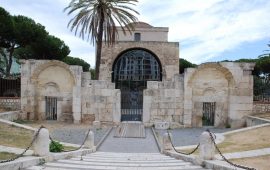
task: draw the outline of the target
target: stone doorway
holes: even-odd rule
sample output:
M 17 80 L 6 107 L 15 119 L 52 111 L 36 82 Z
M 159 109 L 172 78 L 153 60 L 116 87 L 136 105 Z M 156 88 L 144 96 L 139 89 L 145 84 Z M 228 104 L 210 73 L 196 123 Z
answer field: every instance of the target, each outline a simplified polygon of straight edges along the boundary
M 203 109 L 202 124 L 204 126 L 214 126 L 215 114 L 216 106 L 216 102 L 204 102 L 203 105 Z
M 147 86 L 147 81 L 161 81 L 161 68 L 160 63 L 155 55 L 149 51 L 142 49 L 131 49 L 122 53 L 116 60 L 113 66 L 113 81 L 116 85 L 116 88 L 121 90 L 121 121 L 142 121 L 143 105 L 143 91 Z

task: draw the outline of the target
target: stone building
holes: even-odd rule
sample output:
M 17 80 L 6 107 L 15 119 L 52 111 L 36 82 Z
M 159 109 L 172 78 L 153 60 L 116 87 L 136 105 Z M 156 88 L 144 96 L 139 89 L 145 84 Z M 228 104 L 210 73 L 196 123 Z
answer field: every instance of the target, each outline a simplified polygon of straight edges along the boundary
M 187 68 L 184 74 L 179 74 L 179 42 L 168 42 L 168 27 L 154 27 L 144 22 L 134 23 L 135 31 L 131 34 L 125 35 L 119 28 L 119 39 L 114 46 L 103 45 L 99 80 L 91 80 L 90 74 L 83 72 L 81 66 L 69 66 L 59 61 L 33 60 L 22 60 L 22 69 L 21 108 L 27 117 L 31 119 L 56 119 L 61 121 L 88 122 L 98 121 L 117 124 L 123 121 L 140 121 L 149 126 L 157 122 L 167 122 L 172 128 L 183 126 L 187 127 L 214 126 L 223 127 L 229 125 L 233 127 L 244 126 L 244 116 L 251 114 L 253 105 L 253 78 L 251 73 L 255 64 L 251 63 L 239 63 L 227 62 L 202 64 L 195 68 Z

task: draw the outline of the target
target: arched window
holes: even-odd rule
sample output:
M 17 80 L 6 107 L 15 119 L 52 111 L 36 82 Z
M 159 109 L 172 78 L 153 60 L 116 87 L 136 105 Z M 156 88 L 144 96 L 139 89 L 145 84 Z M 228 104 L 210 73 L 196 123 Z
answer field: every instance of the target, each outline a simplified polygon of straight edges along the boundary
M 123 81 L 127 80 L 132 81 L 160 81 L 161 79 L 161 68 L 159 63 L 155 56 L 149 52 L 142 49 L 133 49 L 124 53 L 119 57 L 114 66 L 113 71 L 113 81 Z

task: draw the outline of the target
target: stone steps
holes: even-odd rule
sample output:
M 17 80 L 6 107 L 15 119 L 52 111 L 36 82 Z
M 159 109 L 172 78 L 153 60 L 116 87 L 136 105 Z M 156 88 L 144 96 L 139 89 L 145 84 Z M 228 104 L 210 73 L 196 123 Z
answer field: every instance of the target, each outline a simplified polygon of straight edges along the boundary
M 82 156 L 74 157 L 70 159 L 64 159 L 53 162 L 48 162 L 43 165 L 39 166 L 34 166 L 27 169 L 28 170 L 62 170 L 66 169 L 81 170 L 87 169 L 96 170 L 104 169 L 105 170 L 117 170 L 121 169 L 126 170 L 181 170 L 204 170 L 201 166 L 194 165 L 188 162 L 182 160 L 178 160 L 168 156 L 157 153 L 122 153 L 100 152 L 94 152 L 96 153 L 87 154 L 86 156 Z
M 116 129 L 114 136 L 114 137 L 127 138 L 145 138 L 146 136 L 145 132 L 145 128 L 143 124 L 144 123 L 138 122 L 122 122 Z

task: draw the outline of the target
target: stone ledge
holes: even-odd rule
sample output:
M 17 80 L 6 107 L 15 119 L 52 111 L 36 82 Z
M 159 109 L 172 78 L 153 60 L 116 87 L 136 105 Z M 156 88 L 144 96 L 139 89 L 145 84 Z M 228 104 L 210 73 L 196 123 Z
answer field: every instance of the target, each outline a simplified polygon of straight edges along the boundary
M 34 132 L 38 130 L 35 128 L 33 128 L 29 126 L 24 125 L 17 123 L 2 119 L 0 119 L 0 123 L 2 123 L 17 127 L 23 128 L 29 130 L 34 131 Z
M 45 162 L 45 159 L 41 157 L 32 157 L 32 156 L 30 157 L 26 156 L 28 157 L 23 157 L 13 161 L 5 163 L 0 164 L 0 169 L 7 170 L 17 170 L 26 168 L 32 166 L 42 164 Z
M 202 166 L 206 168 L 212 169 L 225 170 L 242 170 L 239 168 L 234 167 L 223 161 L 217 160 L 207 160 L 203 161 L 201 166 Z M 173 151 L 164 151 L 164 154 L 170 156 L 174 158 L 179 159 L 190 162 L 196 165 L 200 165 L 198 161 L 195 156 L 191 155 L 185 155 L 177 153 Z

